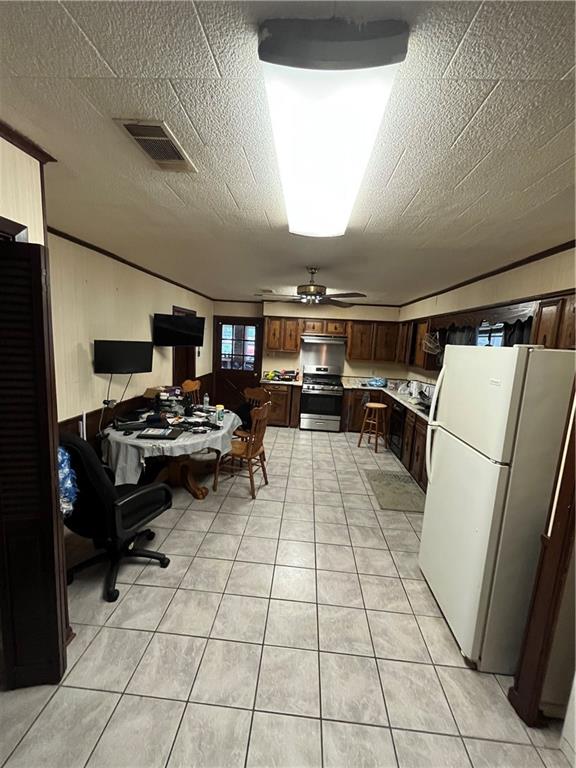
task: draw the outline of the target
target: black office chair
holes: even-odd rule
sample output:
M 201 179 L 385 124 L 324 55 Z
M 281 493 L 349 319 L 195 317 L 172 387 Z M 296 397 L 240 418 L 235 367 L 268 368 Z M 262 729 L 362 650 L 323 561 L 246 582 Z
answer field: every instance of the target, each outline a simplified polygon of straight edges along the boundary
M 72 583 L 74 574 L 99 562 L 111 561 L 105 580 L 105 599 L 111 602 L 116 601 L 119 595 L 116 583 L 120 561 L 127 557 L 144 557 L 157 560 L 162 568 L 166 568 L 171 561 L 164 554 L 134 546 L 138 537 L 144 535 L 149 542 L 156 535 L 153 531 L 142 527 L 172 506 L 172 492 L 166 484 L 154 484 L 145 486 L 125 485 L 115 486 L 113 471 L 101 463 L 94 449 L 84 440 L 73 434 L 63 433 L 60 437 L 60 443 L 69 453 L 72 467 L 75 471 L 78 491 L 73 511 L 64 521 L 69 529 L 80 536 L 92 539 L 95 548 L 106 550 L 68 569 L 68 584 Z

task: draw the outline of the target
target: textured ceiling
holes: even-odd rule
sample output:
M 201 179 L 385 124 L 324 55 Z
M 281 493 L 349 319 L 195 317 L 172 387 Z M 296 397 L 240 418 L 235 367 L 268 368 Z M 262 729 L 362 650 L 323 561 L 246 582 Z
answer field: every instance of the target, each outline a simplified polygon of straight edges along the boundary
M 58 159 L 46 169 L 48 223 L 212 296 L 225 299 L 251 299 L 259 288 L 284 292 L 304 280 L 306 264 L 319 263 L 321 280 L 332 289 L 366 291 L 368 302 L 396 304 L 441 289 L 573 238 L 574 234 L 574 4 L 570 2 L 129 2 L 0 2 L 0 116 Z M 333 16 L 357 18 L 404 18 L 411 24 L 409 52 L 393 91 L 347 233 L 341 238 L 318 240 L 288 234 L 263 85 L 257 58 L 257 22 L 271 16 Z M 155 169 L 111 118 L 164 119 L 197 166 L 198 174 L 173 174 Z

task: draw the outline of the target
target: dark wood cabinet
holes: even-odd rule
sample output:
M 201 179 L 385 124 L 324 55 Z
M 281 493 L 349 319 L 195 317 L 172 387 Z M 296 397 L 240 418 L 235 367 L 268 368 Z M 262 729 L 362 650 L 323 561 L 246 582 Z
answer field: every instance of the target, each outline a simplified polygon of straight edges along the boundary
M 376 361 L 395 361 L 396 357 L 396 351 L 398 335 L 398 323 L 394 322 L 384 322 L 380 323 L 375 323 L 374 330 L 374 340 L 373 359 Z
M 273 318 L 267 317 L 265 323 L 265 347 L 266 351 L 280 351 L 282 348 L 282 318 Z
M 412 335 L 412 322 L 400 322 L 398 326 L 397 342 L 396 346 L 395 361 L 404 364 L 409 364 L 410 360 L 411 343 Z
M 300 414 L 301 388 L 300 386 L 292 386 L 291 389 L 290 425 L 290 427 L 296 428 L 299 426 Z
M 413 333 L 414 341 L 413 352 L 411 361 L 414 366 L 420 368 L 426 368 L 427 356 L 423 348 L 423 344 L 424 338 L 428 332 L 429 324 L 429 319 L 417 321 L 414 326 Z
M 407 411 L 404 426 L 401 460 L 405 467 L 409 470 L 411 465 L 414 431 L 416 416 L 413 411 Z
M 269 390 L 271 398 L 271 408 L 268 423 L 271 426 L 289 426 L 290 422 L 291 394 L 291 385 L 267 384 L 266 387 Z
M 539 309 L 537 314 L 533 341 L 535 344 L 542 345 L 549 348 L 553 348 L 557 346 L 558 335 L 564 300 L 562 299 L 553 299 L 540 302 Z
M 298 352 L 300 349 L 300 321 L 297 319 L 285 318 L 283 320 L 282 343 L 282 350 L 286 352 Z
M 561 349 L 576 349 L 576 295 L 565 297 L 558 335 L 558 341 L 557 346 Z
M 374 324 L 370 322 L 352 321 L 348 325 L 348 333 L 347 354 L 348 360 L 371 360 L 373 352 L 374 328 Z
M 413 438 L 412 454 L 410 468 L 410 472 L 418 484 L 426 490 L 425 468 L 426 432 L 427 428 L 426 423 L 421 419 L 416 419 Z
M 325 333 L 331 335 L 346 336 L 346 321 L 342 320 L 327 320 L 325 326 Z

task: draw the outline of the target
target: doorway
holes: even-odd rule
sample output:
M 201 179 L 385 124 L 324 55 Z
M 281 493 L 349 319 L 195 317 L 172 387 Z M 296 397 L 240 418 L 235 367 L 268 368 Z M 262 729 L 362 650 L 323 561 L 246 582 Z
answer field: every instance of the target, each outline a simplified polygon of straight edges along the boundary
M 262 318 L 244 317 L 229 317 L 215 316 L 214 321 L 214 337 L 213 360 L 215 402 L 223 404 L 228 408 L 235 409 L 244 402 L 243 391 L 246 387 L 256 386 L 261 377 L 263 322 Z
M 180 386 L 185 380 L 190 379 L 194 380 L 196 377 L 196 347 L 188 346 L 178 346 L 173 348 L 173 386 Z M 196 316 L 196 311 L 176 306 L 173 306 L 173 316 Z

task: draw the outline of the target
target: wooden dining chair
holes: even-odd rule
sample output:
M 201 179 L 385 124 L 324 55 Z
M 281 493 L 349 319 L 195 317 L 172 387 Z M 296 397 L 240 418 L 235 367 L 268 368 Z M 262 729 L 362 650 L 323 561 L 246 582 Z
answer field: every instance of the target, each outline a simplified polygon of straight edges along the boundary
M 251 408 L 251 409 L 262 406 L 271 401 L 271 396 L 269 391 L 263 387 L 247 387 L 242 391 L 246 402 Z M 239 427 L 233 433 L 235 437 L 238 437 L 244 440 L 249 437 L 249 431 Z
M 270 410 L 270 403 L 268 402 L 261 406 L 254 408 L 251 412 L 252 425 L 246 439 L 232 441 L 229 453 L 219 457 L 215 466 L 213 490 L 217 491 L 220 470 L 225 469 L 233 473 L 236 471 L 235 463 L 238 459 L 240 465 L 238 471 L 242 468 L 243 463 L 246 462 L 249 475 L 252 499 L 256 499 L 256 494 L 254 478 L 254 472 L 261 469 L 265 484 L 269 484 L 266 468 L 266 461 L 263 443 Z
M 190 396 L 192 400 L 193 404 L 197 405 L 201 404 L 200 396 L 201 380 L 186 380 L 182 383 L 181 388 L 184 394 Z

